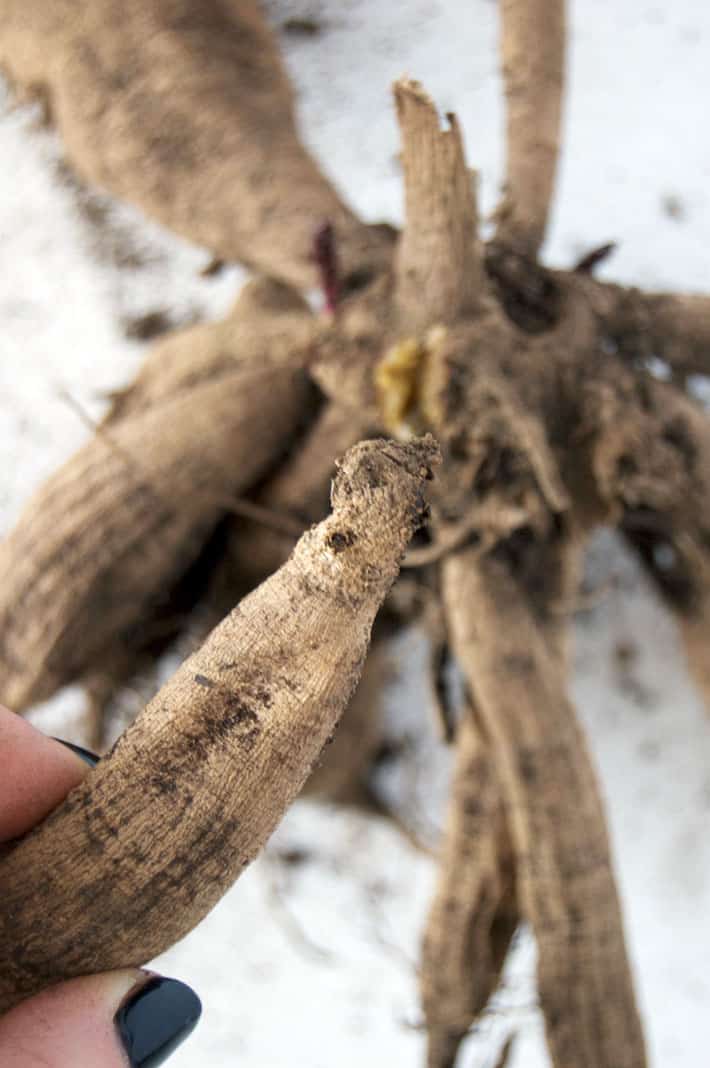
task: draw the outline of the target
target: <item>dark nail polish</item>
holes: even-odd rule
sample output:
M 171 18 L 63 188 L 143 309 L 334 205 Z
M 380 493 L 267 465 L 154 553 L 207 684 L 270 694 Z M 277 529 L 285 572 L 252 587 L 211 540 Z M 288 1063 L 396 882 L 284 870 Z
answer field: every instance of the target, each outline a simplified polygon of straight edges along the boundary
M 76 744 L 54 737 L 53 739 L 71 750 L 82 759 L 91 767 L 96 767 L 101 758 L 92 752 Z
M 202 1008 L 200 1000 L 190 987 L 176 980 L 155 976 L 139 988 L 119 1010 L 115 1017 L 117 1029 L 132 1068 L 155 1068 L 163 1063 L 169 1056 L 190 1034 L 199 1020 Z

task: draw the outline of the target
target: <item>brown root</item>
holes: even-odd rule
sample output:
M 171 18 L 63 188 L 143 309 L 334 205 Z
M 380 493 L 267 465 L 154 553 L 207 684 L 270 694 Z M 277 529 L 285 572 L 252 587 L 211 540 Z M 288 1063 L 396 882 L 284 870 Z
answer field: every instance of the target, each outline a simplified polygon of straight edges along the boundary
M 507 175 L 505 200 L 499 211 L 496 241 L 534 260 L 544 239 L 554 187 L 559 149 L 561 111 L 564 82 L 565 38 L 565 0 L 502 0 L 501 50 L 506 102 Z
M 681 380 L 691 374 L 710 375 L 710 298 L 704 295 L 660 293 L 646 293 L 634 288 L 626 290 L 621 287 L 605 286 L 609 299 L 609 310 L 606 326 L 607 332 L 624 356 L 638 363 L 655 358 L 664 361 L 674 375 Z
M 438 593 L 425 588 L 426 598 L 422 621 L 428 640 L 428 677 L 431 701 L 438 733 L 446 744 L 451 744 L 456 734 L 457 710 L 452 700 L 447 672 L 451 662 L 451 655 L 443 610 Z M 407 555 L 402 565 L 407 563 Z
M 521 909 L 534 928 L 539 951 L 538 984 L 553 1064 L 562 1068 L 642 1068 L 646 1063 L 643 1039 L 630 973 L 602 806 L 585 742 L 565 692 L 562 665 L 542 634 L 524 589 L 514 577 L 503 547 L 486 558 L 469 549 L 443 564 L 443 589 L 453 645 L 465 672 L 492 747 L 502 787 L 515 858 Z M 545 565 L 552 570 L 554 552 Z
M 708 659 L 708 649 L 710 641 L 710 569 L 706 548 L 670 525 L 663 516 L 649 510 L 629 511 L 622 520 L 621 529 L 627 542 L 636 552 L 662 598 L 675 615 L 691 675 L 706 706 L 710 711 L 710 663 Z
M 458 726 L 456 741 L 456 759 L 437 888 L 426 925 L 422 949 L 420 984 L 428 1035 L 427 1068 L 453 1068 L 459 1045 L 485 1007 L 497 985 L 518 920 L 510 845 L 504 821 L 501 791 L 491 754 L 474 720 L 472 709 L 468 709 Z
M 3 902 L 0 944 L 0 1012 L 44 987 L 73 975 L 138 965 L 162 952 L 199 922 L 259 851 L 299 790 L 336 725 L 359 676 L 375 614 L 395 578 L 406 544 L 425 512 L 423 489 L 438 455 L 431 439 L 404 446 L 372 441 L 355 447 L 341 464 L 333 487 L 333 515 L 303 537 L 286 565 L 240 604 L 165 686 L 92 773 L 46 820 L 8 850 L 0 861 Z M 40 905 L 52 901 L 49 913 Z
M 669 385 L 650 380 L 641 382 L 629 372 L 618 373 L 613 387 L 600 381 L 589 387 L 587 402 L 588 418 L 598 420 L 598 432 L 592 452 L 594 475 L 601 494 L 629 544 L 635 549 L 661 594 L 676 616 L 692 675 L 710 709 L 710 676 L 707 653 L 710 636 L 710 425 L 702 408 Z
M 312 392 L 305 373 L 289 363 L 265 363 L 258 348 L 256 358 L 227 361 L 189 388 L 178 389 L 147 407 L 136 404 L 135 414 L 110 422 L 37 492 L 16 527 L 0 546 L 0 673 L 2 680 L 0 699 L 16 711 L 51 695 L 57 688 L 89 672 L 107 649 L 133 645 L 132 635 L 190 565 L 231 499 L 269 471 L 309 409 Z
M 710 579 L 706 573 L 698 583 L 695 606 L 692 613 L 679 616 L 680 631 L 687 661 L 693 679 L 708 711 L 710 711 L 710 660 L 708 653 L 710 646 Z
M 316 284 L 316 273 L 311 258 L 313 236 L 324 219 L 334 225 L 344 275 L 375 271 L 390 262 L 392 240 L 383 228 L 365 226 L 350 211 L 302 145 L 296 130 L 292 91 L 274 39 L 255 0 L 202 0 L 198 6 L 181 0 L 128 0 L 118 9 L 112 0 L 97 0 L 78 12 L 72 3 L 45 4 L 43 0 L 2 0 L 0 7 L 0 60 L 18 86 L 44 90 L 73 167 L 82 178 L 134 203 L 166 225 L 227 261 L 237 260 L 306 289 Z

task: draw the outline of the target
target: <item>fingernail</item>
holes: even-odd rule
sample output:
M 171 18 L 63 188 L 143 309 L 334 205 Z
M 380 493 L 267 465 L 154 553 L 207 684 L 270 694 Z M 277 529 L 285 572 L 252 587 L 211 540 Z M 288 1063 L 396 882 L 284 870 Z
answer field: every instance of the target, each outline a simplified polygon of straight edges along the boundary
M 190 987 L 176 980 L 159 977 L 153 977 L 128 998 L 118 1011 L 114 1019 L 131 1068 L 155 1068 L 163 1063 L 170 1055 L 190 1034 L 199 1020 L 202 1009 L 200 1000 Z
M 92 752 L 76 744 L 54 737 L 53 739 L 66 747 L 72 751 L 83 760 L 92 768 L 96 767 L 101 758 Z

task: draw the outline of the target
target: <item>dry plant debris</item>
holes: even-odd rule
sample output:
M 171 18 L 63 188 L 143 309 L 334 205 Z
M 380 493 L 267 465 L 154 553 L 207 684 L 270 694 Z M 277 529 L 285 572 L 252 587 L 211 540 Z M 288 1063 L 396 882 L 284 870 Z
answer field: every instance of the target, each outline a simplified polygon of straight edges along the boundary
M 352 687 L 375 610 L 386 593 L 420 504 L 417 477 L 394 445 L 352 453 L 377 483 L 382 466 L 399 525 L 371 523 L 367 506 L 341 523 L 337 479 L 335 517 L 306 535 L 286 564 L 297 534 L 324 515 L 334 459 L 361 438 L 384 433 L 406 440 L 428 431 L 440 442 L 443 462 L 431 492 L 431 525 L 409 554 L 380 616 L 385 631 L 419 617 L 431 624 L 434 664 L 454 655 L 467 681 L 465 708 L 442 712 L 457 758 L 438 885 L 424 939 L 421 985 L 429 1038 L 428 1068 L 449 1068 L 498 981 L 513 932 L 521 920 L 532 925 L 539 949 L 539 993 L 555 1068 L 644 1068 L 646 1059 L 596 776 L 567 691 L 566 644 L 584 543 L 598 525 L 616 525 L 642 560 L 679 621 L 692 672 L 710 700 L 710 426 L 685 390 L 687 376 L 710 371 L 710 298 L 633 290 L 596 281 L 592 271 L 611 249 L 602 245 L 567 272 L 540 264 L 559 150 L 566 34 L 564 0 L 503 0 L 501 42 L 507 113 L 508 179 L 493 239 L 480 241 L 474 181 L 454 115 L 442 119 L 418 82 L 403 78 L 395 85 L 406 198 L 404 233 L 361 223 L 331 186 L 297 138 L 292 93 L 273 39 L 254 0 L 131 0 L 120 7 L 98 0 L 77 12 L 65 2 L 0 0 L 0 60 L 19 91 L 45 99 L 78 175 L 136 203 L 222 260 L 246 263 L 272 279 L 252 282 L 226 322 L 164 336 L 87 447 L 41 490 L 0 550 L 0 696 L 18 710 L 70 680 L 104 678 L 102 701 L 130 676 L 150 634 L 207 544 L 211 554 L 205 595 L 172 629 L 208 628 L 248 594 L 118 743 L 106 762 L 50 821 L 3 860 L 0 875 L 23 933 L 23 952 L 7 965 L 6 1002 L 61 974 L 66 959 L 74 971 L 126 962 L 120 923 L 114 945 L 97 915 L 108 868 L 123 873 L 132 894 L 153 876 L 173 906 L 154 923 L 151 893 L 130 937 L 149 957 L 201 917 L 221 890 L 254 853 L 302 782 Z M 118 828 L 129 752 L 158 805 L 202 797 L 182 824 L 167 814 L 165 863 L 153 870 L 142 824 L 129 822 L 130 873 Z M 345 801 L 358 794 L 377 733 L 361 700 L 349 728 L 360 744 L 337 746 L 319 774 L 322 793 Z M 64 901 L 61 929 L 38 929 L 22 887 L 38 878 Z M 50 834 L 79 834 L 88 858 L 80 873 L 46 865 Z M 234 760 L 251 785 L 212 821 L 212 770 L 232 781 Z M 298 708 L 303 735 L 293 767 L 277 723 Z M 325 313 L 313 315 L 298 294 L 321 281 Z M 114 877 L 107 906 L 123 916 L 125 890 Z M 286 785 L 271 777 L 277 752 L 292 770 Z M 669 382 L 652 377 L 653 360 L 666 361 Z M 83 896 L 78 905 L 66 896 L 78 877 Z M 185 858 L 199 837 L 199 865 Z M 187 759 L 188 740 L 205 760 Z M 375 659 L 365 675 L 377 687 Z

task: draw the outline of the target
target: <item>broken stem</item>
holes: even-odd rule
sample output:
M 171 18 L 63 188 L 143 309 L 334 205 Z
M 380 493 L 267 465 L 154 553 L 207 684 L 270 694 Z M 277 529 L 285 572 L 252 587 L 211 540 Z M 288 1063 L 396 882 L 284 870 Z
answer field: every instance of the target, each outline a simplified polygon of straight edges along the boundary
M 419 83 L 408 79 L 401 79 L 393 86 L 401 137 L 404 173 L 406 222 L 399 246 L 396 264 L 397 287 L 396 300 L 400 319 L 410 333 L 421 331 L 434 324 L 452 322 L 475 309 L 483 289 L 482 253 L 477 234 L 477 209 L 472 175 L 466 165 L 460 129 L 455 115 L 447 115 L 448 128 L 442 129 L 436 108 Z

